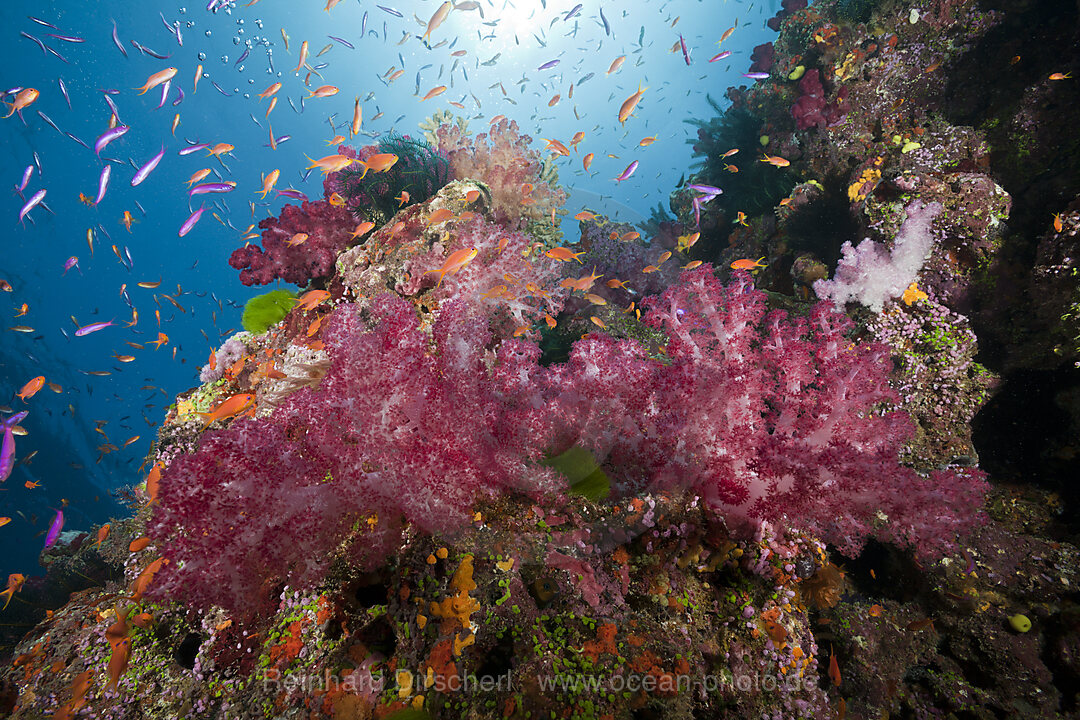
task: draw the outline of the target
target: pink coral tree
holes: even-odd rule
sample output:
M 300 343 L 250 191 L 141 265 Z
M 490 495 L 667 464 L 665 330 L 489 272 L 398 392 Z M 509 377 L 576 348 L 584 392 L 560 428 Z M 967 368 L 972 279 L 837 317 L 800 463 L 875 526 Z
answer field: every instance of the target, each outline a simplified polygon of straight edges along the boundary
M 263 247 L 249 245 L 236 249 L 229 258 L 230 266 L 241 271 L 240 280 L 245 285 L 264 285 L 279 279 L 302 286 L 317 278 L 326 277 L 332 272 L 337 255 L 353 241 L 350 233 L 356 223 L 351 213 L 346 208 L 336 207 L 325 201 L 304 202 L 301 206 L 285 205 L 278 218 L 268 218 L 261 221 Z M 307 238 L 301 242 L 288 243 L 299 233 L 307 234 Z
M 498 340 L 472 298 L 461 296 L 444 302 L 429 336 L 422 331 L 412 303 L 391 294 L 379 295 L 362 313 L 355 304 L 339 304 L 323 326 L 331 367 L 320 386 L 293 392 L 266 417 L 239 420 L 226 430 L 209 433 L 195 453 L 178 457 L 165 469 L 148 533 L 172 562 L 159 573 L 153 593 L 241 609 L 277 581 L 310 587 L 321 579 L 336 557 L 373 569 L 398 545 L 405 522 L 424 532 L 449 533 L 467 523 L 475 498 L 510 492 L 551 499 L 566 483 L 540 461 L 577 444 L 591 450 L 611 478 L 615 497 L 643 490 L 690 489 L 737 534 L 750 537 L 764 522 L 806 530 L 854 556 L 869 537 L 911 546 L 924 557 L 948 548 L 958 533 L 976 519 L 985 485 L 980 471 L 959 469 L 920 475 L 897 461 L 913 424 L 894 408 L 896 396 L 887 383 L 889 358 L 886 346 L 850 341 L 851 322 L 828 302 L 817 305 L 806 319 L 767 311 L 764 296 L 744 273 L 724 287 L 706 266 L 682 273 L 677 284 L 643 303 L 646 323 L 667 333 L 666 359 L 652 358 L 638 341 L 596 333 L 574 344 L 568 363 L 543 368 L 537 343 L 517 338 Z

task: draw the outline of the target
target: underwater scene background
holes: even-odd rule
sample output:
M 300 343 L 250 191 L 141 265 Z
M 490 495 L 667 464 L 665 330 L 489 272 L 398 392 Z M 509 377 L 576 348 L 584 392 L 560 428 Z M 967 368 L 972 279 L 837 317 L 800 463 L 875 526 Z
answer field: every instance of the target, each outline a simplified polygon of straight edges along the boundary
M 0 598 L 0 717 L 664 718 L 1075 717 L 1080 683 L 1076 463 L 1080 429 L 1080 160 L 1075 139 L 1080 12 L 1067 3 L 942 0 L 575 2 L 569 0 L 102 2 L 10 2 L 0 8 L 7 44 L 0 145 L 11 223 L 0 262 L 0 432 Z

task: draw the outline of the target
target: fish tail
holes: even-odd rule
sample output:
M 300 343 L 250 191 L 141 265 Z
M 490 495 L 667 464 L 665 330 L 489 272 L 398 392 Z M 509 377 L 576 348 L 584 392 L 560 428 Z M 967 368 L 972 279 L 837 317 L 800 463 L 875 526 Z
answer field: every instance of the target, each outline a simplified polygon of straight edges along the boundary
M 9 113 L 3 117 L 8 118 L 14 114 L 15 110 L 15 104 L 7 102 L 8 101 L 3 101 L 5 105 L 7 105 L 10 109 Z

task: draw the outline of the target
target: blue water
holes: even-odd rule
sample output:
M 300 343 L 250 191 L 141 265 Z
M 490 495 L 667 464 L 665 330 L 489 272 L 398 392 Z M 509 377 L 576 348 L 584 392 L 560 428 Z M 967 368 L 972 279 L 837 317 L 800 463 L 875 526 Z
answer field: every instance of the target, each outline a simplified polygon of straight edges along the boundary
M 304 155 L 330 155 L 331 118 L 345 136 L 355 96 L 362 98 L 365 132 L 421 135 L 417 123 L 441 108 L 469 117 L 474 134 L 498 113 L 517 121 L 541 149 L 540 136 L 568 141 L 576 130 L 586 131 L 579 153 L 558 163 L 571 215 L 586 205 L 635 223 L 647 217 L 689 170 L 694 129 L 683 120 L 712 116 L 705 94 L 721 101 L 726 87 L 743 83 L 752 47 L 776 38 L 764 24 L 779 5 L 715 0 L 586 2 L 576 16 L 564 21 L 577 2 L 561 0 L 481 0 L 483 12 L 457 10 L 432 34 L 430 50 L 418 40 L 440 0 L 387 1 L 405 17 L 398 18 L 369 1 L 343 0 L 327 14 L 318 0 L 262 0 L 257 5 L 207 11 L 205 2 L 8 2 L 0 5 L 4 73 L 0 88 L 37 87 L 41 98 L 21 113 L 0 122 L 0 178 L 8 189 L 19 183 L 25 167 L 38 163 L 23 196 L 47 189 L 45 200 L 21 226 L 16 219 L 24 201 L 12 190 L 0 193 L 5 227 L 0 274 L 14 289 L 0 294 L 0 406 L 31 411 L 17 444 L 18 465 L 0 489 L 0 515 L 12 518 L 0 531 L 0 573 L 41 574 L 36 560 L 55 509 L 63 507 L 66 530 L 83 530 L 129 512 L 122 491 L 141 480 L 139 470 L 160 421 L 176 394 L 195 385 L 209 352 L 238 327 L 244 300 L 268 288 L 245 288 L 226 261 L 248 224 L 280 211 L 285 198 L 252 209 L 261 173 L 280 168 L 279 188 L 294 187 L 317 199 L 322 193 L 318 173 L 303 182 Z M 79 203 L 79 192 L 94 198 L 104 160 L 46 124 L 38 111 L 91 146 L 111 118 L 101 89 L 119 89 L 112 97 L 130 131 L 101 154 L 115 160 L 109 190 L 96 208 Z M 201 199 L 189 207 L 185 180 L 205 166 L 238 185 L 229 195 L 205 196 L 207 211 L 192 232 L 180 239 L 176 232 Z M 309 65 L 327 64 L 310 83 L 342 88 L 335 97 L 305 101 L 304 75 L 293 74 L 302 40 L 309 40 Z M 278 80 L 285 84 L 270 120 L 275 135 L 292 137 L 271 150 L 265 102 L 253 96 Z M 164 108 L 157 88 L 141 96 L 134 90 L 167 66 L 179 69 Z M 187 142 L 232 143 L 236 150 L 220 162 L 202 152 L 179 157 Z M 619 105 L 640 86 L 648 88 L 634 117 L 621 126 L 616 117 Z M 45 387 L 26 403 L 13 395 L 38 374 L 60 387 L 60 394 Z M 139 187 L 129 185 L 135 170 L 165 146 L 165 157 Z M 735 51 L 729 59 L 710 64 L 722 32 L 737 22 L 738 29 L 722 48 Z M 77 326 L 114 319 L 118 326 L 75 338 Z M 636 175 L 621 184 L 612 180 L 634 159 L 641 163 Z M 68 60 L 44 53 L 19 31 L 38 37 Z M 159 349 L 129 347 L 155 339 L 160 329 L 170 340 Z M 691 52 L 691 65 L 673 48 L 681 32 Z M 132 39 L 169 59 L 156 60 L 132 47 Z M 595 152 L 591 176 L 581 169 L 581 154 Z M 381 79 L 392 66 L 406 72 L 391 85 Z M 426 103 L 419 99 L 437 84 L 449 89 Z M 138 220 L 129 233 L 119 221 L 126 209 Z M 617 74 L 604 74 L 618 55 L 628 56 Z M 131 309 L 120 292 L 123 285 L 139 319 L 130 329 Z M 112 43 L 112 19 L 128 57 Z M 77 255 L 79 267 L 63 274 L 64 262 Z M 453 50 L 468 51 L 452 73 Z M 198 64 L 205 68 L 196 93 L 192 84 Z M 132 259 L 131 269 L 114 254 L 112 245 Z M 84 38 L 82 43 L 65 42 L 47 33 Z M 70 110 L 58 86 L 60 77 L 70 93 Z M 356 47 L 351 50 L 327 37 L 335 34 Z M 181 116 L 175 138 L 169 131 L 175 113 Z M 643 149 L 638 142 L 654 134 L 658 141 Z M 32 334 L 7 329 L 17 324 L 32 327 Z M 557 58 L 560 64 L 540 72 L 536 68 Z M 88 227 L 95 233 L 93 253 L 87 244 Z M 105 442 L 121 449 L 101 455 Z M 161 280 L 156 290 L 136 285 Z M 565 224 L 573 241 L 577 223 Z M 44 27 L 30 15 L 59 27 Z M 124 364 L 115 355 L 136 357 Z

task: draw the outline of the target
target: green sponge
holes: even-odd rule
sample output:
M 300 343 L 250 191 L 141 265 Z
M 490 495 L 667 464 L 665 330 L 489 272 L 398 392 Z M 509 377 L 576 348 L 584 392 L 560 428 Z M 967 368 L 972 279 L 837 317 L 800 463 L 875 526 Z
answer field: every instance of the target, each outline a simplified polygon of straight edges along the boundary
M 264 333 L 272 325 L 280 321 L 295 305 L 296 294 L 290 291 L 278 289 L 250 298 L 245 305 L 242 317 L 242 325 L 245 330 L 255 334 Z
M 572 493 L 580 495 L 590 500 L 597 501 L 605 499 L 610 494 L 610 482 L 606 474 L 590 452 L 577 444 L 560 455 L 542 462 L 566 476 Z

